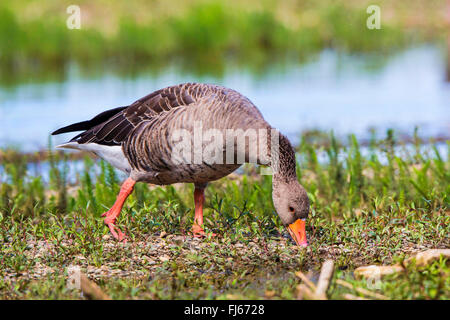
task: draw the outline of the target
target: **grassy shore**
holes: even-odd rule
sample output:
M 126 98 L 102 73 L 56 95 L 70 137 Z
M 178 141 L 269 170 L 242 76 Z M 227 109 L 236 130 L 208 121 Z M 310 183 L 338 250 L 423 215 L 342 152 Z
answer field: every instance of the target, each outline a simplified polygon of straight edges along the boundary
M 203 240 L 193 239 L 189 234 L 193 218 L 192 185 L 178 185 L 162 187 L 139 184 L 127 202 L 117 224 L 129 235 L 130 241 L 125 244 L 114 242 L 99 216 L 112 205 L 119 189 L 119 177 L 110 166 L 87 157 L 82 170 L 70 171 L 66 162 L 56 154 L 49 159 L 49 181 L 27 169 L 27 162 L 5 160 L 0 178 L 0 299 L 57 299 L 80 298 L 79 291 L 67 288 L 67 267 L 77 265 L 112 298 L 167 299 L 232 299 L 249 298 L 292 299 L 297 297 L 296 287 L 301 282 L 294 272 L 301 270 L 314 280 L 324 259 L 333 259 L 337 267 L 328 294 L 331 299 L 342 299 L 347 294 L 369 298 L 358 289 L 367 289 L 391 299 L 449 299 L 450 283 L 448 260 L 441 260 L 421 268 L 411 265 L 402 273 L 384 277 L 373 287 L 370 282 L 354 278 L 353 271 L 359 266 L 372 264 L 383 265 L 398 263 L 418 252 L 430 248 L 450 248 L 450 224 L 449 205 L 450 183 L 450 145 L 447 141 L 445 159 L 434 143 L 422 144 L 416 135 L 414 144 L 403 145 L 397 142 L 394 133 L 389 131 L 385 139 L 371 142 L 363 149 L 355 137 L 340 142 L 330 135 L 321 134 L 320 139 L 304 136 L 298 147 L 298 174 L 311 199 L 311 214 L 307 224 L 309 247 L 303 250 L 295 246 L 274 212 L 271 199 L 271 176 L 260 176 L 254 166 L 245 166 L 243 172 L 211 183 L 206 192 L 205 228 L 218 234 Z M 346 281 L 353 286 L 345 287 L 340 280 Z
M 331 48 L 348 52 L 367 52 L 384 54 L 414 43 L 444 39 L 448 28 L 445 16 L 445 0 L 431 1 L 376 1 L 381 9 L 381 30 L 370 30 L 365 26 L 369 14 L 365 11 L 372 1 L 334 1 L 328 0 L 282 1 L 198 1 L 154 1 L 132 0 L 125 3 L 102 0 L 92 1 L 81 0 L 77 2 L 81 9 L 81 30 L 71 30 L 66 27 L 66 8 L 73 3 L 69 1 L 4 0 L 0 5 L 0 69 L 11 74 L 25 73 L 29 75 L 64 69 L 68 62 L 76 62 L 90 70 L 94 66 L 129 70 L 131 65 L 162 67 L 172 61 L 178 61 L 198 72 L 203 69 L 214 70 L 218 74 L 224 67 L 225 61 L 231 61 L 257 70 L 272 60 L 288 58 L 301 62 L 325 48 Z

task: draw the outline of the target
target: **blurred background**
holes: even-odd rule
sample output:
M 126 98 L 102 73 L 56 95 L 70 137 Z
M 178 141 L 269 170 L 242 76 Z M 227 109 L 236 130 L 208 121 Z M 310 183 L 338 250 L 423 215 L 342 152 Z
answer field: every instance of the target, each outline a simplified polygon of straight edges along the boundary
M 355 1 L 307 0 L 266 1 L 168 0 L 89 1 L 23 0 L 2 0 L 0 4 L 0 148 L 13 147 L 28 152 L 45 149 L 49 141 L 49 133 L 61 126 L 91 118 L 106 109 L 126 105 L 155 90 L 170 85 L 190 81 L 220 84 L 235 89 L 250 98 L 259 108 L 268 122 L 296 141 L 301 134 L 332 131 L 339 137 L 354 133 L 362 140 L 374 135 L 383 136 L 390 127 L 407 140 L 417 129 L 421 136 L 444 141 L 448 139 L 450 128 L 450 0 Z M 79 5 L 81 29 L 69 29 L 66 22 L 71 15 L 66 9 L 71 5 Z M 366 22 L 373 14 L 366 12 L 369 5 L 379 5 L 381 29 L 369 29 Z M 64 142 L 74 134 L 55 137 L 54 143 Z

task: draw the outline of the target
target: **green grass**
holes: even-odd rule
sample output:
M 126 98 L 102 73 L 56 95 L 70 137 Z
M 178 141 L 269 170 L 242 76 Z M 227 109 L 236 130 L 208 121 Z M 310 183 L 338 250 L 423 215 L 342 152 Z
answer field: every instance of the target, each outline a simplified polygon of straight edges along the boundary
M 367 288 L 393 299 L 450 299 L 449 261 L 441 260 L 423 268 L 409 267 L 405 273 L 384 278 L 374 290 L 367 281 L 354 279 L 353 271 L 356 267 L 371 264 L 393 264 L 428 248 L 449 248 L 450 145 L 447 140 L 447 158 L 443 158 L 433 142 L 425 144 L 416 136 L 412 145 L 398 143 L 393 132 L 389 130 L 386 139 L 377 141 L 373 139 L 363 148 L 353 135 L 343 142 L 328 134 L 304 135 L 298 147 L 298 174 L 311 199 L 311 213 L 307 223 L 309 247 L 303 250 L 295 246 L 274 212 L 271 200 L 271 177 L 258 175 L 256 167 L 245 166 L 243 174 L 231 176 L 212 183 L 206 193 L 205 227 L 219 236 L 199 241 L 193 240 L 188 233 L 193 221 L 193 187 L 189 185 L 157 187 L 139 183 L 126 204 L 117 224 L 131 237 L 128 244 L 118 244 L 110 238 L 100 216 L 114 201 L 119 189 L 120 179 L 110 165 L 85 157 L 82 171 L 69 170 L 68 156 L 54 154 L 46 161 L 35 165 L 49 172 L 27 169 L 27 159 L 13 152 L 3 152 L 0 176 L 0 299 L 65 299 L 80 298 L 78 291 L 66 288 L 67 267 L 77 264 L 114 299 L 205 299 L 256 298 L 291 299 L 296 297 L 296 286 L 301 282 L 294 274 L 298 269 L 315 279 L 323 261 L 330 258 L 336 262 L 336 270 L 328 295 L 334 299 L 342 299 L 344 294 L 361 295 L 336 283 L 340 278 L 360 288 Z M 48 181 L 38 174 L 48 173 Z
M 217 75 L 231 63 L 257 71 L 275 59 L 280 60 L 287 59 L 302 62 L 326 48 L 353 53 L 369 52 L 383 55 L 416 43 L 444 39 L 446 34 L 444 17 L 445 1 L 434 1 L 433 5 L 423 6 L 420 2 L 400 1 L 378 1 L 382 14 L 382 27 L 379 31 L 366 29 L 367 7 L 371 1 L 333 1 L 329 0 L 290 2 L 267 1 L 262 2 L 222 1 L 178 1 L 150 2 L 134 0 L 125 5 L 108 1 L 79 1 L 82 17 L 81 30 L 69 30 L 66 26 L 66 7 L 74 3 L 67 1 L 15 1 L 5 0 L 0 5 L 0 68 L 11 75 L 4 82 L 12 81 L 14 77 L 44 77 L 55 71 L 65 70 L 70 62 L 75 62 L 86 70 L 92 70 L 92 66 L 117 70 L 130 70 L 131 66 L 139 67 L 150 66 L 154 69 L 175 61 L 191 71 L 200 72 L 207 70 Z

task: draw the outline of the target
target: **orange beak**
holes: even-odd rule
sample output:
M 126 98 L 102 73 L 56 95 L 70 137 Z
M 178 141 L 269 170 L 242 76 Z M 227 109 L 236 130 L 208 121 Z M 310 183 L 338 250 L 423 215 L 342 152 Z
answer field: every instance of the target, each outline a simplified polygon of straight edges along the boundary
M 306 233 L 305 228 L 305 221 L 301 219 L 297 219 L 294 223 L 289 225 L 287 229 L 294 240 L 298 246 L 306 247 L 307 245 Z

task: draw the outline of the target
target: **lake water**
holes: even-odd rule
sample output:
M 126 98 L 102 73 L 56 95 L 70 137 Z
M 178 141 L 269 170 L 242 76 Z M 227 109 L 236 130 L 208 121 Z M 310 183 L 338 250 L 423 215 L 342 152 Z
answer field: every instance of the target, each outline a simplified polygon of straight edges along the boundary
M 375 128 L 381 137 L 387 128 L 392 128 L 407 134 L 412 134 L 415 126 L 419 126 L 421 136 L 450 135 L 450 83 L 445 82 L 445 53 L 432 46 L 407 49 L 390 57 L 354 56 L 344 55 L 328 50 L 324 51 L 315 59 L 305 64 L 270 69 L 257 75 L 235 68 L 226 71 L 221 77 L 199 76 L 182 72 L 173 65 L 156 75 L 144 72 L 129 76 L 118 76 L 114 73 L 106 72 L 90 77 L 83 76 L 76 66 L 71 66 L 62 82 L 28 83 L 0 88 L 0 146 L 14 145 L 28 151 L 46 148 L 50 132 L 62 126 L 88 119 L 109 108 L 126 105 L 155 90 L 173 84 L 191 81 L 214 83 L 233 88 L 250 98 L 262 112 L 267 121 L 295 140 L 299 132 L 311 129 L 333 130 L 336 134 L 342 136 L 352 132 L 360 136 L 367 136 L 369 128 Z M 75 134 L 67 134 L 53 138 L 54 143 L 62 143 Z

